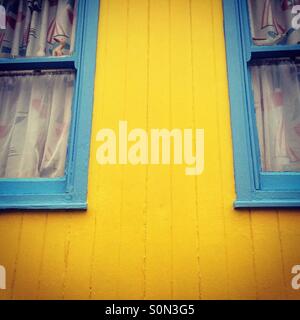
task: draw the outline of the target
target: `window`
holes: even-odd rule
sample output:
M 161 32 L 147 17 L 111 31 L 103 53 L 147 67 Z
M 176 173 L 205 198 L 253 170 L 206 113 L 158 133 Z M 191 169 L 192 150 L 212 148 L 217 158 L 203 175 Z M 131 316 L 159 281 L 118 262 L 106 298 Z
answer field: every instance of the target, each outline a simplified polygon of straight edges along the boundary
M 234 206 L 238 208 L 249 207 L 300 207 L 300 28 L 295 28 L 295 22 L 299 20 L 297 16 L 299 1 L 261 0 L 223 0 L 230 100 L 235 164 L 235 175 L 237 199 Z
M 87 209 L 87 178 L 93 97 L 99 5 L 98 1 L 78 0 L 0 0 L 1 10 L 5 12 L 5 23 L 0 30 L 0 209 Z

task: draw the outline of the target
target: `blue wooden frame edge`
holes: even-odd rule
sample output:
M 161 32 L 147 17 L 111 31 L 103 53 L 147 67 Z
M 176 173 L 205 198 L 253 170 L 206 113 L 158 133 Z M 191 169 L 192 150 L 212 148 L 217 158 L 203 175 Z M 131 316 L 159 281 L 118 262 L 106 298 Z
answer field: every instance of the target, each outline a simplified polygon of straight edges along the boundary
M 296 208 L 300 207 L 300 201 L 286 200 L 285 201 L 269 200 L 262 201 L 256 200 L 242 201 L 244 200 L 236 200 L 234 203 L 234 208 L 237 209 L 244 209 L 251 208 L 255 209 L 264 208 L 281 208 L 285 209 L 292 208 Z
M 0 179 L 0 210 L 22 209 L 31 210 L 39 209 L 42 210 L 66 210 L 70 209 L 87 210 L 87 194 L 88 172 L 90 142 L 94 94 L 94 81 L 96 65 L 96 56 L 98 29 L 98 25 L 100 2 L 99 0 L 81 0 L 79 3 L 80 9 L 79 11 L 80 15 L 77 24 L 77 30 L 82 30 L 81 32 L 77 31 L 76 38 L 76 46 L 74 55 L 56 59 L 49 57 L 38 59 L 33 58 L 1 59 L 0 64 L 0 69 L 4 70 L 43 68 L 67 68 L 72 67 L 77 71 L 76 91 L 73 103 L 73 115 L 69 143 L 68 156 L 66 168 L 66 176 L 58 179 Z
M 258 140 L 255 120 L 255 114 L 253 106 L 253 98 L 248 68 L 246 64 L 253 58 L 282 55 L 288 56 L 294 54 L 296 50 L 300 50 L 300 46 L 279 47 L 255 47 L 251 42 L 246 0 L 223 0 L 224 24 L 227 60 L 227 65 L 229 88 L 234 157 L 236 193 L 237 198 L 234 204 L 234 208 L 277 207 L 300 207 L 300 175 L 297 173 L 265 173 L 261 172 L 259 154 Z
M 233 146 L 235 166 L 235 176 L 236 190 L 238 199 L 250 199 L 254 177 L 251 174 L 251 164 L 249 160 L 251 156 L 250 151 L 250 139 L 248 130 L 241 123 L 248 123 L 246 108 L 239 107 L 245 105 L 246 98 L 243 84 L 245 83 L 244 79 L 245 77 L 241 63 L 243 51 L 242 49 L 240 24 L 236 17 L 239 15 L 239 8 L 236 1 L 224 0 L 223 2 L 225 37 L 226 42 L 227 64 L 231 111 L 231 122 L 233 141 Z M 230 21 L 230 23 L 226 23 L 226 21 Z

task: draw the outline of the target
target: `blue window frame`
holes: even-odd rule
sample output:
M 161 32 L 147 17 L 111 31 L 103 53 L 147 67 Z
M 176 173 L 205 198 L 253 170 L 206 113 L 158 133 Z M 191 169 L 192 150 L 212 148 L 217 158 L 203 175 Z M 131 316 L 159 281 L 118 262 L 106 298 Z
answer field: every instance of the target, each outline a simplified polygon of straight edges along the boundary
M 291 45 L 259 46 L 254 44 L 252 40 L 250 26 L 250 19 L 248 9 L 247 0 L 223 0 L 225 34 L 227 55 L 227 62 L 231 112 L 234 153 L 236 190 L 237 198 L 235 202 L 235 208 L 260 207 L 300 207 L 300 172 L 264 172 L 261 168 L 259 141 L 258 137 L 250 71 L 250 64 L 254 59 L 267 58 L 274 58 L 297 57 L 300 53 L 300 45 Z
M 76 76 L 76 83 L 74 89 L 74 94 L 72 110 L 72 121 L 71 125 L 65 174 L 63 178 L 45 179 L 0 179 L 0 210 L 13 209 L 78 209 L 82 210 L 87 208 L 87 190 L 88 168 L 90 139 L 92 115 L 96 58 L 99 4 L 99 0 L 80 0 L 78 4 L 78 16 L 77 20 L 75 50 L 71 56 L 61 57 L 23 58 L 0 58 L 0 71 L 15 70 L 58 69 L 71 69 L 75 70 Z

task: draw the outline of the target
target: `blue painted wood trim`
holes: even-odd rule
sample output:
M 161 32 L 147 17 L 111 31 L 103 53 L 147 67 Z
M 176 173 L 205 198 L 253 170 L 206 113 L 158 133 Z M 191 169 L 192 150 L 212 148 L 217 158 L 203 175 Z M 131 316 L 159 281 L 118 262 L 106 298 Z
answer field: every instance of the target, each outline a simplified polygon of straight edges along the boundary
M 82 211 L 87 209 L 87 203 L 85 202 L 73 202 L 67 203 L 64 198 L 60 203 L 57 198 L 53 201 L 50 201 L 46 199 L 41 199 L 41 202 L 36 202 L 36 204 L 33 200 L 29 199 L 27 201 L 15 203 L 13 205 L 10 200 L 6 203 L 7 202 L 3 202 L 1 205 L 0 214 L 1 216 L 1 211 L 26 210 L 38 210 L 42 211 L 55 210 L 55 211 L 60 210 L 78 210 Z
M 235 167 L 235 177 L 237 197 L 243 199 L 250 199 L 252 190 L 254 189 L 254 179 L 252 169 L 252 164 L 250 159 L 252 159 L 250 137 L 248 127 L 244 125 L 249 123 L 247 109 L 242 106 L 246 106 L 245 77 L 243 66 L 244 55 L 244 51 L 241 40 L 241 29 L 239 21 L 240 10 L 238 2 L 233 0 L 227 0 L 223 2 L 224 20 L 227 60 L 227 66 L 229 86 L 231 113 L 231 124 L 232 128 L 233 144 Z
M 76 84 L 73 105 L 73 113 L 65 177 L 58 179 L 0 179 L 0 210 L 20 209 L 55 210 L 76 209 L 83 210 L 87 208 L 87 188 L 90 139 L 93 104 L 97 38 L 98 28 L 99 1 L 81 0 L 79 3 L 79 14 L 77 22 L 77 27 L 75 53 L 70 57 L 53 58 L 55 57 L 0 59 L 0 70 L 24 70 L 40 68 L 45 69 L 58 68 L 62 69 L 69 68 L 76 70 Z
M 32 66 L 37 65 L 44 67 L 44 66 L 47 67 L 47 65 L 61 65 L 65 63 L 66 64 L 74 65 L 76 60 L 79 58 L 75 55 L 71 55 L 73 56 L 58 57 L 54 57 L 26 58 L 0 58 L 0 67 L 2 70 L 9 69 L 15 70 L 20 68 L 21 70 L 34 69 Z
M 66 191 L 67 182 L 65 177 L 61 178 L 53 179 L 5 179 L 0 180 L 0 206 L 2 203 L 2 195 L 19 195 L 21 194 L 25 196 L 27 194 L 45 194 L 45 190 L 50 194 L 58 193 L 62 193 Z
M 235 178 L 237 199 L 234 205 L 236 208 L 251 207 L 300 207 L 300 177 L 299 173 L 266 173 L 261 171 L 260 158 L 260 154 L 256 124 L 256 120 L 250 74 L 249 63 L 253 58 L 280 57 L 295 56 L 299 55 L 300 45 L 288 46 L 258 47 L 253 44 L 251 38 L 247 2 L 240 0 L 223 0 L 225 36 L 226 44 L 227 64 L 231 110 L 231 122 L 233 138 L 233 142 L 235 169 Z
M 78 61 L 78 76 L 79 80 L 77 84 L 78 94 L 76 104 L 77 108 L 76 113 L 78 119 L 74 119 L 71 134 L 72 139 L 70 145 L 70 158 L 68 170 L 68 192 L 73 193 L 76 197 L 85 202 L 87 197 L 88 168 L 89 162 L 90 139 L 91 135 L 92 118 L 94 98 L 94 86 L 96 62 L 97 37 L 98 25 L 99 1 L 85 1 L 85 7 L 86 19 L 81 20 L 83 30 L 82 37 L 83 45 L 80 54 L 80 61 Z
M 298 191 L 300 188 L 299 189 L 300 183 L 300 174 L 298 173 L 271 173 L 264 172 L 260 173 L 260 178 L 262 190 L 272 191 L 276 190 L 293 191 Z
M 300 45 L 277 45 L 275 46 L 251 46 L 251 54 L 253 58 L 260 58 L 277 57 L 281 57 L 285 56 L 289 57 L 291 56 L 295 56 L 295 54 L 299 54 L 300 50 Z
M 286 199 L 288 200 L 278 200 L 272 199 L 274 200 L 251 200 L 247 201 L 239 200 L 235 201 L 234 206 L 234 208 L 239 209 L 254 208 L 252 209 L 267 208 L 299 208 L 300 206 L 300 201 L 296 200 Z

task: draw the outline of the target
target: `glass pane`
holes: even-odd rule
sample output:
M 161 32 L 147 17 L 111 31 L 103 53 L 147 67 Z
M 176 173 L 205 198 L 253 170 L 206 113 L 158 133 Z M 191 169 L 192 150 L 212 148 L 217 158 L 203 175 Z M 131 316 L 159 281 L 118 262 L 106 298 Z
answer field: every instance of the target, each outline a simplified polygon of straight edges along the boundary
M 77 0 L 57 0 L 53 1 L 47 0 L 0 0 L 0 4 L 5 7 L 6 15 L 6 28 L 0 31 L 0 57 L 24 57 L 57 56 L 71 55 L 74 49 L 75 33 L 77 10 Z
M 295 30 L 293 27 L 293 19 L 298 17 L 292 13 L 293 6 L 300 4 L 300 0 L 248 0 L 248 4 L 250 15 L 250 21 L 253 41 L 255 45 L 261 46 L 262 45 L 286 45 L 299 44 L 300 40 L 300 30 Z
M 65 164 L 69 131 L 75 73 L 71 70 L 54 71 L 26 72 L 0 72 L 0 178 L 52 178 L 64 176 Z
M 262 165 L 263 171 L 284 172 L 291 171 L 289 172 L 300 171 L 300 70 L 300 60 L 280 59 L 268 59 L 266 60 L 254 61 L 251 66 L 252 81 L 258 131 L 260 146 Z

